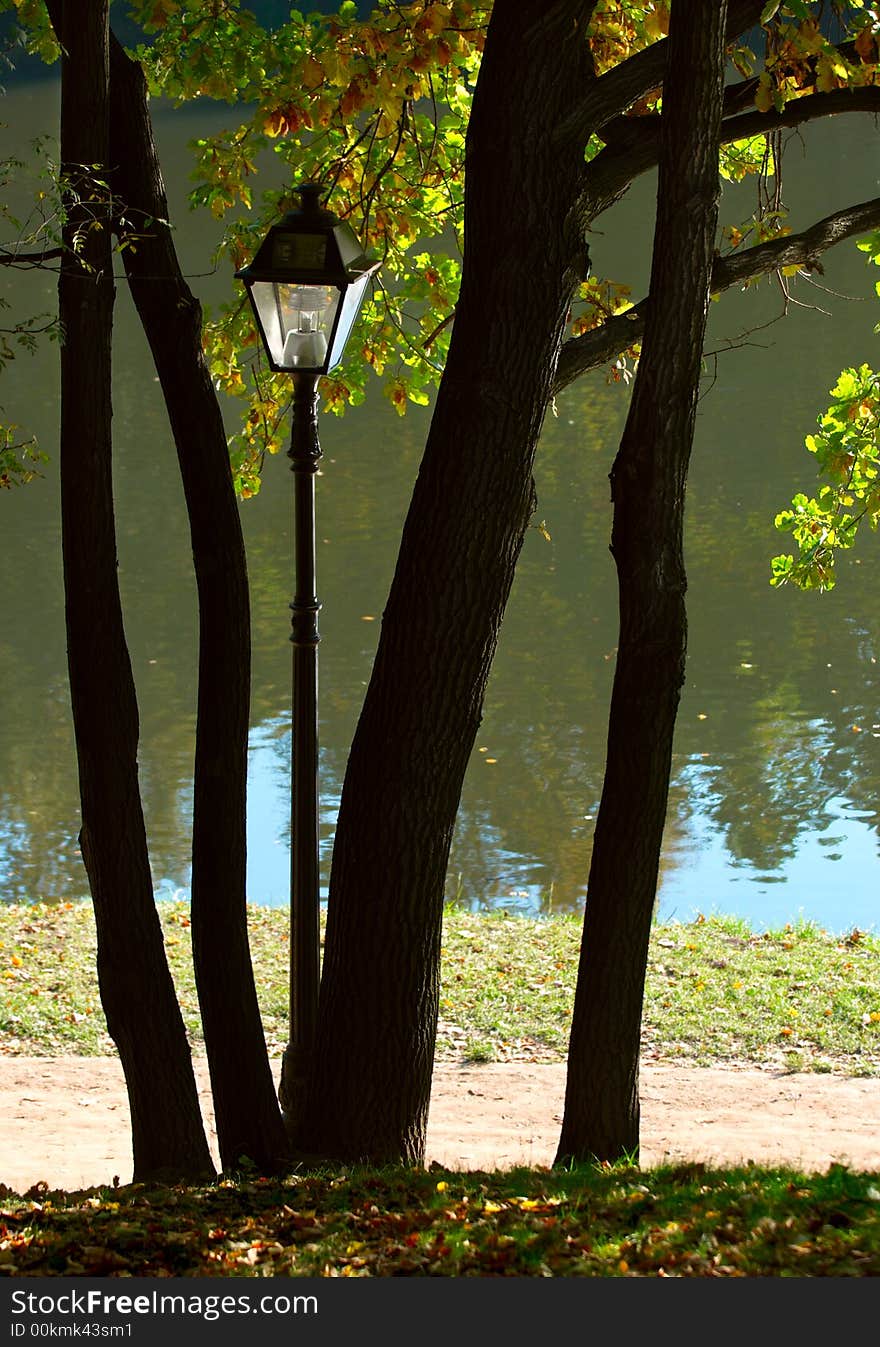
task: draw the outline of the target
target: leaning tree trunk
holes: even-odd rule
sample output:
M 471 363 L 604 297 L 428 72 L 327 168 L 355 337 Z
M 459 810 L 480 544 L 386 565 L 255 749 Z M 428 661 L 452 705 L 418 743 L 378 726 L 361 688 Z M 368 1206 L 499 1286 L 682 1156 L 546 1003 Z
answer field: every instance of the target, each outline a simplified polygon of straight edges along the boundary
M 109 162 L 108 0 L 86 5 L 64 4 L 60 18 L 62 56 L 61 145 L 63 191 L 67 214 L 59 289 L 61 345 L 61 511 L 68 659 L 82 810 L 81 844 L 95 908 L 100 992 L 110 1034 L 119 1049 L 131 1110 L 135 1180 L 198 1179 L 214 1174 L 205 1136 L 185 1030 L 167 964 L 153 893 L 137 774 L 138 709 L 123 625 L 118 583 L 111 471 L 111 334 L 114 295 L 106 166 Z
M 288 1144 L 267 1054 L 249 949 L 246 901 L 246 793 L 250 682 L 250 612 L 245 550 L 221 413 L 203 353 L 201 308 L 182 276 L 167 219 L 165 191 L 152 134 L 143 71 L 112 38 L 110 87 L 113 188 L 128 225 L 116 226 L 137 236 L 136 246 L 122 251 L 130 288 L 154 358 L 174 436 L 188 512 L 199 605 L 200 634 L 193 822 L 191 907 L 194 966 L 210 1073 L 221 1162 L 228 1170 L 245 1156 L 264 1173 L 284 1169 Z
M 349 760 L 334 846 L 316 1050 L 295 1137 L 300 1152 L 348 1161 L 417 1162 L 423 1160 L 436 1028 L 445 872 L 463 778 L 476 733 L 498 630 L 534 501 L 531 468 L 572 293 L 586 260 L 583 223 L 576 208 L 583 171 L 583 142 L 577 135 L 548 154 L 551 135 L 574 91 L 593 78 L 585 32 L 594 5 L 570 0 L 524 5 L 518 0 L 495 0 L 468 132 L 465 222 L 467 252 L 451 347 L 405 529 L 374 668 Z
M 658 195 L 648 321 L 628 419 L 611 476 L 614 507 L 612 547 L 619 578 L 620 633 L 610 715 L 605 778 L 595 834 L 570 1044 L 564 1118 L 556 1162 L 612 1160 L 639 1152 L 639 1049 L 644 980 L 666 809 L 674 724 L 684 675 L 686 644 L 685 575 L 682 541 L 686 476 L 693 437 L 718 204 L 718 145 L 723 85 L 725 0 L 700 5 L 698 22 L 681 0 L 672 6 L 667 72 L 664 84 Z

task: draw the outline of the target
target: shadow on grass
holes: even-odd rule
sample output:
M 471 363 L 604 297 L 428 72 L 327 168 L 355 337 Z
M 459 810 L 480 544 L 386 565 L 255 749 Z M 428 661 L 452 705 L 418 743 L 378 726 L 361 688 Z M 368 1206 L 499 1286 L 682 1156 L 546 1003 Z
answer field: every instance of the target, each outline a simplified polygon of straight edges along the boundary
M 64 1192 L 38 1185 L 22 1197 L 0 1187 L 0 1274 L 23 1277 L 67 1276 L 284 1277 L 345 1276 L 590 1276 L 735 1277 L 880 1276 L 880 1176 L 833 1165 L 827 1173 L 807 1175 L 791 1169 L 712 1168 L 696 1163 L 643 1170 L 631 1165 L 509 1170 L 496 1173 L 399 1169 L 353 1169 L 293 1174 L 281 1182 L 237 1175 L 200 1188 L 132 1186 Z

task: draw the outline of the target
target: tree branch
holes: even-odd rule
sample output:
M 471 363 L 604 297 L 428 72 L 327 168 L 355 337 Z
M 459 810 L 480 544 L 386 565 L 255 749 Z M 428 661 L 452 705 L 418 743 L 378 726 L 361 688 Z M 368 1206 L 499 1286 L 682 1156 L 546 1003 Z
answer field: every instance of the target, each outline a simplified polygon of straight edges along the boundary
M 585 206 L 588 218 L 593 218 L 621 196 L 636 177 L 656 166 L 659 152 L 659 117 L 630 119 L 637 131 L 627 140 L 623 135 L 598 154 L 589 166 L 586 176 Z M 755 110 L 725 119 L 722 123 L 721 143 L 729 143 L 781 128 L 792 127 L 820 118 L 850 112 L 880 113 L 880 89 L 874 85 L 809 95 L 789 102 L 781 114 L 774 110 L 766 113 Z
M 781 113 L 774 110 L 766 113 L 755 110 L 726 120 L 722 127 L 722 141 L 728 143 L 785 127 L 793 127 L 818 118 L 852 112 L 880 113 L 880 88 L 872 85 L 848 89 L 841 89 L 826 93 L 811 94 L 788 102 Z
M 815 266 L 817 258 L 837 243 L 880 227 L 880 198 L 875 198 L 824 218 L 799 234 L 788 235 L 723 258 L 717 257 L 712 269 L 711 293 L 719 293 L 736 285 L 788 266 Z M 606 363 L 639 340 L 644 332 L 650 297 L 645 297 L 634 308 L 608 319 L 601 327 L 569 340 L 562 347 L 553 388 L 555 396 L 581 375 Z
M 771 271 L 794 265 L 809 267 L 829 248 L 844 240 L 880 227 L 880 198 L 875 198 L 826 217 L 800 233 L 784 236 L 723 258 L 717 258 L 713 268 L 711 290 L 716 293 Z
M 5 248 L 0 248 L 0 265 L 23 265 L 29 267 L 38 267 L 49 261 L 62 258 L 66 253 L 61 247 L 32 252 L 23 252 Z
M 623 112 L 638 99 L 662 84 L 666 67 L 668 40 L 664 38 L 630 57 L 603 75 L 575 101 L 569 114 L 557 125 L 553 138 L 555 142 L 579 138 L 585 143 L 591 134 Z M 733 0 L 729 7 L 726 31 L 728 41 L 757 24 L 764 6 L 759 0 Z

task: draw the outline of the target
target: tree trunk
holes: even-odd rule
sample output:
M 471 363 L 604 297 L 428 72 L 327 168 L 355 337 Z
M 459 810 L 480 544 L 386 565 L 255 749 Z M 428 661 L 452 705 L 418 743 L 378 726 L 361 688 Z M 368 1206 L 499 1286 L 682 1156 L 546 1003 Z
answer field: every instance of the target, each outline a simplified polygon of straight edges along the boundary
M 111 148 L 114 192 L 128 222 L 117 229 L 137 235 L 136 247 L 124 249 L 122 256 L 135 304 L 150 345 L 171 422 L 188 511 L 199 604 L 200 629 L 192 858 L 192 931 L 194 966 L 210 1073 L 221 1162 L 227 1170 L 246 1157 L 265 1173 L 285 1168 L 288 1145 L 266 1049 L 249 948 L 246 902 L 246 791 L 250 680 L 250 616 L 246 559 L 223 422 L 201 345 L 201 308 L 181 274 L 167 218 L 167 204 L 149 116 L 143 72 L 113 38 L 111 46 Z
M 583 171 L 583 144 L 578 138 L 547 153 L 550 137 L 574 90 L 593 78 L 585 32 L 594 5 L 573 0 L 524 6 L 517 0 L 495 0 L 468 132 L 465 220 L 467 252 L 451 347 L 404 533 L 373 672 L 346 772 L 334 847 L 316 1049 L 295 1141 L 301 1153 L 347 1161 L 420 1163 L 423 1159 L 438 1006 L 439 967 L 445 872 L 462 782 L 481 716 L 484 692 L 514 569 L 534 503 L 532 462 L 573 290 L 585 262 L 584 229 L 576 207 Z
M 657 212 L 648 319 L 630 410 L 611 478 L 614 509 L 612 548 L 619 576 L 620 634 L 611 705 L 605 777 L 594 842 L 570 1045 L 564 1117 L 556 1163 L 637 1156 L 639 1143 L 639 1049 L 644 980 L 666 809 L 674 725 L 684 673 L 686 645 L 685 574 L 682 543 L 686 477 L 693 436 L 718 204 L 718 146 L 723 84 L 725 0 L 701 5 L 698 23 L 683 4 L 673 4 L 663 102 Z
M 110 1034 L 119 1050 L 131 1108 L 135 1181 L 197 1179 L 214 1175 L 204 1131 L 186 1034 L 169 971 L 153 894 L 137 775 L 138 713 L 118 590 L 111 468 L 111 332 L 114 295 L 106 171 L 109 139 L 108 7 L 106 0 L 87 5 L 64 4 L 60 18 L 62 57 L 61 160 L 67 215 L 59 290 L 61 329 L 61 449 L 62 538 L 69 670 L 82 806 L 81 845 L 95 907 L 100 992 Z

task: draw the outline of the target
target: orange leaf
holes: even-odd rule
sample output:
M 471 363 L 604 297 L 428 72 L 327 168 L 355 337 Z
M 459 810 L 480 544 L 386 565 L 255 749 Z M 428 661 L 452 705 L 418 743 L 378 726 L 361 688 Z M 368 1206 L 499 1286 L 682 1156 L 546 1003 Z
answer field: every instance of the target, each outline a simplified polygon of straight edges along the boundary
M 340 108 L 343 116 L 347 117 L 363 108 L 366 99 L 363 89 L 358 80 L 352 80 L 342 97 L 340 103 Z
M 442 4 L 430 4 L 416 24 L 416 30 L 436 35 L 450 24 L 452 16 L 448 5 Z

